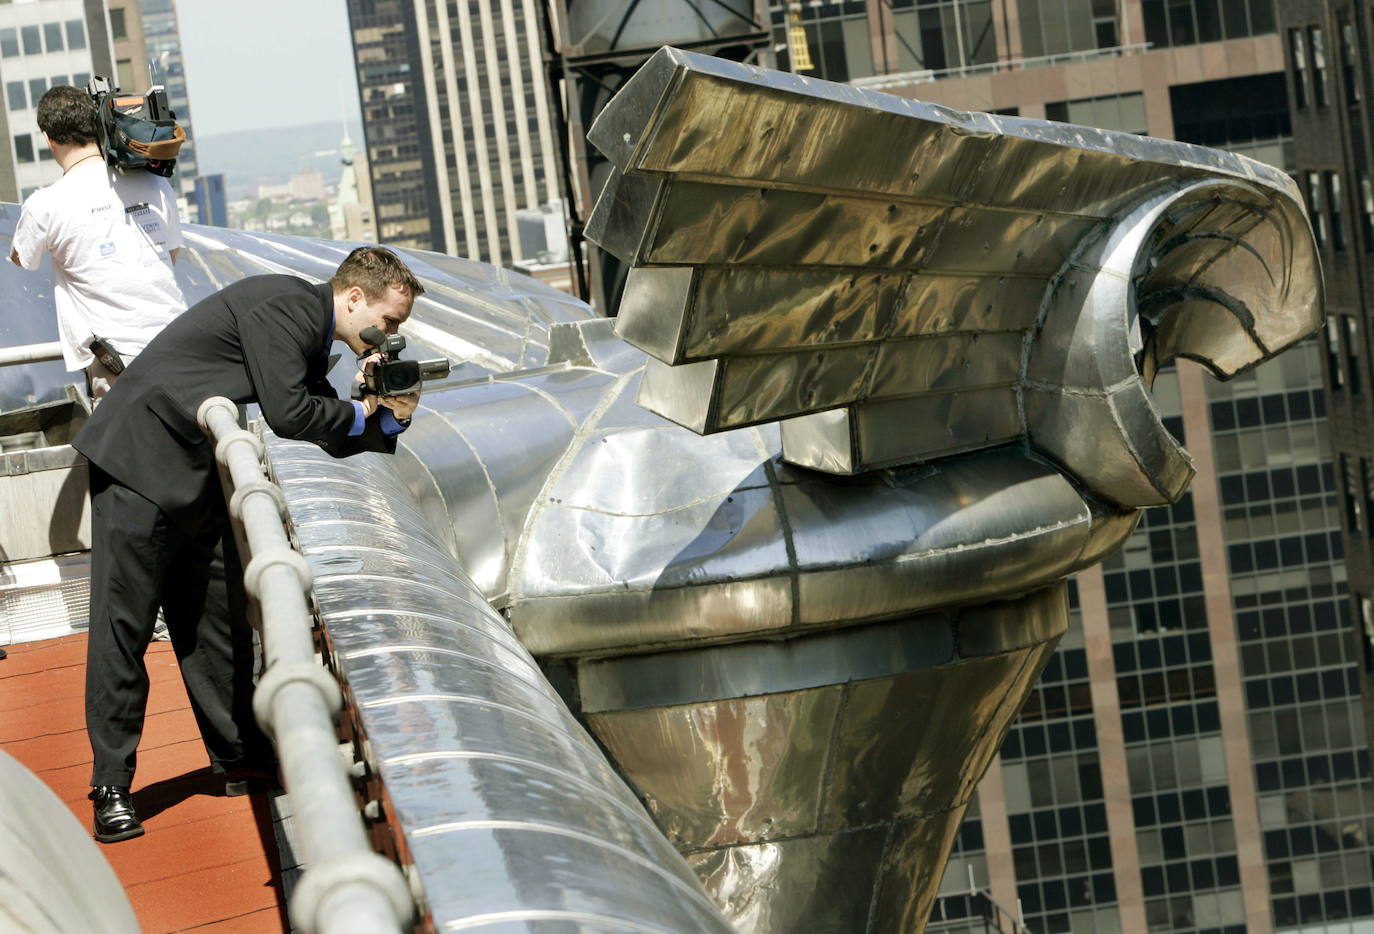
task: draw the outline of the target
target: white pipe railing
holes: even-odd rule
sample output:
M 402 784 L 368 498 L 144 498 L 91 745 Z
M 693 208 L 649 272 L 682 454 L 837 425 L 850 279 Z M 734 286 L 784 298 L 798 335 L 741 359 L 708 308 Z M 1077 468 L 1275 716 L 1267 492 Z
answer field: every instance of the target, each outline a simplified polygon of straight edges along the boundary
M 296 841 L 305 869 L 288 902 L 293 928 L 301 934 L 385 934 L 409 930 L 415 908 L 408 884 L 398 866 L 372 850 L 335 731 L 335 720 L 343 704 L 338 682 L 317 660 L 312 633 L 313 617 L 306 598 L 312 586 L 312 574 L 304 558 L 291 547 L 284 528 L 285 500 L 281 489 L 267 478 L 262 465 L 263 441 L 239 426 L 237 406 L 223 397 L 211 397 L 199 406 L 198 422 L 214 443 L 232 519 L 239 524 L 246 547 L 245 588 L 258 601 L 265 668 L 254 693 L 253 706 L 257 721 L 275 744 L 286 791 L 290 794 Z
M 25 345 L 14 347 L 0 348 L 0 366 L 7 366 L 46 362 L 63 359 L 61 345 L 58 341 L 38 344 Z

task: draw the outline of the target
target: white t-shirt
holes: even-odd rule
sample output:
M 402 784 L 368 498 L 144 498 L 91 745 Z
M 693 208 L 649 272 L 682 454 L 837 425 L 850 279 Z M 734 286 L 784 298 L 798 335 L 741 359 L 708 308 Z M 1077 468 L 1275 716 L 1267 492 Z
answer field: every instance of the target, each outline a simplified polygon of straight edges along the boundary
M 23 268 L 37 269 L 45 252 L 52 253 L 56 312 L 65 363 L 69 370 L 82 370 L 94 359 L 88 348 L 93 335 L 105 338 L 126 358 L 138 354 L 161 329 L 185 309 L 185 301 L 174 277 L 170 252 L 183 244 L 174 193 L 166 179 L 140 169 L 123 172 L 107 166 L 99 157 L 75 165 L 56 182 L 34 193 L 25 201 L 13 239 L 13 248 Z

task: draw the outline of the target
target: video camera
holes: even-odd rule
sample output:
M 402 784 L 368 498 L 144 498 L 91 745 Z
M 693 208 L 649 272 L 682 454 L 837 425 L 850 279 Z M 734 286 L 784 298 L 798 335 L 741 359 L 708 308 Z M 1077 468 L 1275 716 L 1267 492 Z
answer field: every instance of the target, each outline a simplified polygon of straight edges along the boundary
M 450 361 L 446 359 L 423 361 L 403 361 L 398 359 L 399 352 L 406 347 L 405 338 L 399 335 L 388 335 L 379 328 L 369 327 L 359 332 L 359 336 L 373 348 L 360 356 L 360 360 L 376 352 L 381 353 L 383 359 L 375 363 L 358 388 L 359 394 L 372 393 L 381 396 L 395 396 L 419 392 L 423 381 L 448 377 L 450 370 Z
M 153 174 L 165 177 L 172 175 L 178 153 L 186 138 L 184 130 L 175 123 L 175 115 L 168 105 L 166 91 L 161 85 L 154 86 L 143 96 L 121 95 L 119 88 L 102 76 L 93 76 L 86 87 L 97 108 L 98 145 L 108 165 L 126 169 L 142 168 Z

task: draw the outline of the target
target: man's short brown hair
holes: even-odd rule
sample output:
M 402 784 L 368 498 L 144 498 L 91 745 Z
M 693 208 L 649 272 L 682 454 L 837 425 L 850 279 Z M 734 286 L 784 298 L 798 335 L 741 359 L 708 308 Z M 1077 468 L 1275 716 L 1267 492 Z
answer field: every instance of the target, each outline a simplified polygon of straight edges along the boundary
M 355 286 L 359 287 L 368 301 L 375 301 L 384 297 L 389 286 L 408 291 L 412 301 L 425 292 L 424 287 L 397 254 L 385 247 L 365 246 L 353 250 L 340 265 L 329 281 L 333 291 L 339 293 Z
M 94 142 L 98 137 L 97 111 L 94 101 L 85 90 L 66 85 L 57 85 L 48 89 L 41 97 L 37 107 L 37 122 L 40 130 L 54 142 L 66 145 L 76 145 Z

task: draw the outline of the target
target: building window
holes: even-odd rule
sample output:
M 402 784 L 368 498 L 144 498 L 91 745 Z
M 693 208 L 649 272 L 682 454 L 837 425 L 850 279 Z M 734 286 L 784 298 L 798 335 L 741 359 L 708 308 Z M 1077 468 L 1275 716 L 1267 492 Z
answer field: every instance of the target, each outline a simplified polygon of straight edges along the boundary
M 872 55 L 865 4 L 856 0 L 844 0 L 838 3 L 804 5 L 797 9 L 811 62 L 811 66 L 793 65 L 784 14 L 780 6 L 773 9 L 775 39 L 779 48 L 779 68 L 814 74 L 827 80 L 842 82 L 874 74 Z M 911 68 L 899 68 L 895 70 L 915 70 Z
M 1255 36 L 1275 32 L 1276 25 L 1271 0 L 1225 0 L 1220 4 L 1215 0 L 1144 0 L 1141 4 L 1147 41 L 1155 47 L 1178 46 Z
M 65 49 L 63 38 L 62 24 L 57 22 L 43 24 L 44 39 L 47 52 L 61 51 Z
M 117 40 L 127 39 L 128 35 L 126 21 L 125 10 L 112 8 L 109 12 L 110 18 L 112 37 Z
M 40 27 L 37 25 L 30 25 L 21 27 L 21 35 L 24 53 L 26 55 L 42 54 L 42 48 Z
M 1346 332 L 1346 354 L 1348 381 L 1351 394 L 1357 394 L 1361 391 L 1360 368 L 1360 348 L 1359 327 L 1357 318 L 1348 314 L 1345 318 Z
M 1364 653 L 1366 671 L 1374 672 L 1374 602 L 1369 597 L 1359 596 L 1362 630 L 1362 641 Z
M 1293 73 L 1293 91 L 1295 107 L 1300 108 L 1306 108 L 1309 94 L 1309 78 L 1304 34 L 1302 28 L 1293 28 L 1288 31 L 1289 43 L 1289 50 L 1292 61 Z
M 1330 219 L 1329 229 L 1331 245 L 1334 250 L 1344 250 L 1345 244 L 1341 207 L 1342 203 L 1340 177 L 1338 173 L 1331 171 L 1323 172 L 1323 177 L 1327 209 Z
M 15 28 L 4 28 L 0 30 L 0 57 L 8 58 L 19 56 L 20 50 L 18 33 Z
M 1328 102 L 1327 89 L 1326 58 L 1324 34 L 1321 27 L 1308 27 L 1308 32 L 1314 88 L 1314 102 L 1316 106 L 1321 107 L 1326 106 Z
M 1339 390 L 1344 386 L 1345 380 L 1341 360 L 1339 329 L 1335 317 L 1327 318 L 1326 326 L 1327 360 L 1332 388 Z
M 126 91 L 133 91 L 136 85 L 136 81 L 131 59 L 121 59 L 116 61 L 116 82 L 119 88 Z
M 1374 539 L 1374 491 L 1371 487 L 1371 472 L 1369 466 L 1369 461 L 1362 456 L 1359 460 L 1360 472 L 1360 484 L 1364 514 L 1366 518 L 1366 533 Z
M 1124 94 L 1067 101 L 1049 102 L 1045 105 L 1046 118 L 1056 121 L 1140 134 L 1147 133 L 1146 117 L 1142 93 Z
M 66 29 L 67 44 L 69 49 L 77 50 L 86 48 L 86 38 L 84 24 L 83 20 L 77 19 L 67 21 L 65 25 Z
M 953 2 L 946 0 L 926 0 L 916 5 L 909 0 L 895 0 L 892 4 L 893 29 L 898 47 L 898 71 L 951 69 L 989 63 L 996 60 L 996 47 L 990 1 L 984 0 Z
M 23 81 L 11 81 L 6 83 L 6 88 L 8 107 L 11 111 L 17 111 L 24 110 L 27 106 L 27 97 Z
M 1306 173 L 1309 217 L 1312 223 L 1318 249 L 1327 249 L 1328 240 L 1326 219 L 1321 207 L 1322 193 L 1321 178 L 1320 173 L 1312 171 Z
M 1359 55 L 1359 47 L 1354 26 L 1349 21 L 1342 21 L 1339 26 L 1342 48 L 1342 58 L 1341 65 L 1347 106 L 1353 106 L 1360 101 L 1359 84 L 1356 65 Z
M 1237 149 L 1243 145 L 1289 139 L 1292 133 L 1284 75 L 1281 71 L 1272 73 L 1170 86 L 1169 91 L 1175 138 L 1180 141 L 1218 148 Z
M 1117 17 L 1118 4 L 1113 0 L 1019 0 L 1019 14 L 1024 56 L 1034 58 L 1118 46 L 1120 32 Z
M 1374 252 L 1374 187 L 1367 172 L 1362 171 L 1360 175 L 1360 186 L 1361 222 L 1363 237 L 1363 248 L 1366 253 Z
M 28 81 L 29 95 L 35 107 L 37 107 L 40 100 L 47 88 L 47 81 L 43 78 L 33 78 Z
M 1352 535 L 1358 532 L 1361 526 L 1362 518 L 1362 493 L 1358 490 L 1355 470 L 1350 458 L 1346 453 L 1340 453 L 1339 458 L 1340 469 L 1344 488 L 1345 515 L 1347 527 Z
M 31 163 L 35 161 L 35 157 L 32 138 L 29 134 L 21 134 L 13 137 L 15 153 L 15 161 L 18 163 Z

